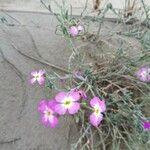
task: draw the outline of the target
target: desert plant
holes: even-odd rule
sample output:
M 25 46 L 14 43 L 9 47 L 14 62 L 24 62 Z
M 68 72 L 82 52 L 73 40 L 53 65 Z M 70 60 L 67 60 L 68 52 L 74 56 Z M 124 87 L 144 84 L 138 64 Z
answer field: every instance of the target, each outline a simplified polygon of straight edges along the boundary
M 32 84 L 38 81 L 39 85 L 45 82 L 45 86 L 53 90 L 57 90 L 58 94 L 50 101 L 42 100 L 39 104 L 39 110 L 42 115 L 42 121 L 46 126 L 50 124 L 51 127 L 55 127 L 58 123 L 58 117 L 62 116 L 68 112 L 73 118 L 78 127 L 80 136 L 77 142 L 71 145 L 71 150 L 94 150 L 105 149 L 119 150 L 124 149 L 135 150 L 148 149 L 150 145 L 150 138 L 149 131 L 145 130 L 143 124 L 150 119 L 143 109 L 149 100 L 150 92 L 150 58 L 149 31 L 147 27 L 143 27 L 141 23 L 127 25 L 125 16 L 120 16 L 109 3 L 99 16 L 87 18 L 86 16 L 81 15 L 82 18 L 72 16 L 69 10 L 63 0 L 63 5 L 59 14 L 53 12 L 50 6 L 46 6 L 43 1 L 41 1 L 48 10 L 55 15 L 59 23 L 55 31 L 64 38 L 65 38 L 72 53 L 68 60 L 68 68 L 64 75 L 61 75 L 56 72 L 47 73 L 41 70 L 32 72 L 33 77 L 31 81 Z M 108 10 L 112 10 L 119 17 L 116 21 L 116 26 L 122 26 L 119 32 L 114 29 L 113 31 L 100 32 L 100 31 L 105 23 L 105 15 Z M 76 46 L 74 42 L 80 42 L 84 45 Z M 90 29 L 90 24 L 99 25 Z M 63 82 L 63 88 L 59 87 Z M 134 0 L 131 10 L 134 7 Z M 99 28 L 96 31 L 95 28 Z

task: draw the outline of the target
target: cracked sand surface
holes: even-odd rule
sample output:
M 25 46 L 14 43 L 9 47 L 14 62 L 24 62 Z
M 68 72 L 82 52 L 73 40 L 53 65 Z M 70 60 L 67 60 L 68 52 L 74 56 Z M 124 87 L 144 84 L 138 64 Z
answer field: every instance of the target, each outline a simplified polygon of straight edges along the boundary
M 45 97 L 46 91 L 38 86 L 33 87 L 28 83 L 30 71 L 33 69 L 38 69 L 42 68 L 46 69 L 50 71 L 51 68 L 38 62 L 28 58 L 24 56 L 17 52 L 14 46 L 15 45 L 19 51 L 23 53 L 39 59 L 42 59 L 54 64 L 65 67 L 67 64 L 67 59 L 69 55 L 69 50 L 65 46 L 65 41 L 54 33 L 55 31 L 56 21 L 53 16 L 27 13 L 9 13 L 19 21 L 16 21 L 2 12 L 0 14 L 6 18 L 9 24 L 10 25 L 0 24 L 0 86 L 0 144 L 0 150 L 69 150 L 70 145 L 68 136 L 70 136 L 70 123 L 69 118 L 60 118 L 60 125 L 55 129 L 46 128 L 42 126 L 39 121 L 39 115 L 37 112 L 37 105 L 40 99 Z

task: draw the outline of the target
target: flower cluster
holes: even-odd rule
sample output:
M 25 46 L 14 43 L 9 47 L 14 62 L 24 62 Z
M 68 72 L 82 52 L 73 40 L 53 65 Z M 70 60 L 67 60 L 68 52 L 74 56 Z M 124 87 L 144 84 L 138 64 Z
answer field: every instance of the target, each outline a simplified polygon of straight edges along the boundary
M 75 88 L 67 92 L 62 91 L 62 92 L 57 93 L 53 99 L 49 100 L 41 100 L 38 106 L 38 111 L 39 111 L 41 115 L 41 119 L 40 119 L 43 125 L 52 127 L 53 128 L 57 126 L 59 121 L 58 122 L 58 117 L 63 115 L 68 114 L 73 115 L 79 112 L 82 108 L 82 101 L 80 100 L 85 100 L 84 106 L 85 105 L 87 105 L 86 109 L 87 108 L 89 108 L 90 111 L 92 111 L 89 117 L 89 123 L 96 127 L 100 125 L 100 124 L 103 119 L 103 114 L 106 110 L 106 107 L 105 100 L 102 100 L 98 97 L 94 97 L 88 102 L 88 98 L 86 92 L 82 90 L 78 89 Z M 43 70 L 35 71 L 35 70 L 31 72 L 32 78 L 30 81 L 31 84 L 39 83 L 39 85 L 43 85 L 45 82 L 45 71 Z M 145 82 L 150 81 L 150 68 L 146 67 L 142 67 L 136 74 L 137 78 L 141 79 L 140 80 Z M 72 30 L 74 27 L 73 25 L 73 27 Z
M 76 37 L 77 36 L 84 31 L 84 27 L 81 25 L 74 25 L 69 28 L 69 32 L 72 37 Z
M 41 120 L 42 124 L 48 126 L 48 124 L 52 127 L 53 127 L 57 126 L 58 122 L 58 117 L 67 114 L 73 115 L 76 114 L 81 108 L 80 98 L 85 98 L 86 96 L 85 92 L 80 90 L 76 91 L 70 90 L 72 91 L 66 92 L 60 92 L 57 94 L 56 95 L 54 99 L 48 101 L 44 100 L 40 100 L 42 101 L 39 103 L 38 109 L 41 114 Z M 92 112 L 89 118 L 90 123 L 94 126 L 96 127 L 99 125 L 103 118 L 103 114 L 102 113 L 106 111 L 106 107 L 105 102 L 104 100 L 100 100 L 98 97 L 94 97 L 94 98 L 90 100 L 90 104 Z
M 136 74 L 137 78 L 138 78 L 142 81 L 146 82 L 150 82 L 150 68 L 148 67 L 142 67 Z
M 85 100 L 87 102 L 83 104 L 86 105 L 88 105 L 89 110 L 92 111 L 89 117 L 89 121 L 92 125 L 96 127 L 100 125 L 100 124 L 103 119 L 103 115 L 102 113 L 106 111 L 106 106 L 105 101 L 100 99 L 99 97 L 95 97 L 91 99 L 89 104 L 88 103 L 88 99 L 87 95 L 85 91 L 76 89 L 73 89 L 67 92 L 61 92 L 57 93 L 53 99 L 49 100 L 43 100 L 43 99 L 39 102 L 38 109 L 41 115 L 40 119 L 42 124 L 46 126 L 49 126 L 53 128 L 57 126 L 58 124 L 58 117 L 67 114 L 73 115 L 77 113 L 78 113 L 79 110 L 82 109 L 82 105 L 81 100 Z M 40 70 L 41 71 L 35 71 L 31 72 L 31 74 L 33 77 L 31 80 L 35 81 L 30 83 L 34 83 L 36 81 L 41 85 L 45 79 L 44 75 L 44 71 Z

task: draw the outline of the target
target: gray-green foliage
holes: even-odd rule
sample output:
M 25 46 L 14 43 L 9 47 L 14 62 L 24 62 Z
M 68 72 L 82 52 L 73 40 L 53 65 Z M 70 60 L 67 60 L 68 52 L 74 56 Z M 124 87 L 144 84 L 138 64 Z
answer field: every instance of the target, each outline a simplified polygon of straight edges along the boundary
M 150 119 L 144 111 L 144 107 L 150 100 L 150 84 L 142 82 L 136 78 L 135 73 L 139 68 L 145 65 L 150 66 L 150 40 L 149 21 L 150 19 L 148 14 L 149 10 L 149 7 L 145 6 L 144 1 L 141 0 L 141 6 L 143 9 L 146 16 L 144 22 L 139 21 L 134 23 L 134 21 L 129 23 L 129 18 L 125 18 L 116 11 L 111 4 L 107 5 L 105 9 L 97 16 L 91 18 L 91 17 L 84 16 L 85 8 L 80 17 L 72 17 L 64 3 L 60 10 L 60 14 L 56 14 L 52 11 L 50 6 L 45 6 L 57 17 L 59 24 L 56 29 L 66 40 L 70 49 L 73 50 L 69 60 L 68 74 L 64 75 L 67 84 L 63 88 L 67 90 L 74 88 L 80 88 L 86 91 L 89 97 L 98 96 L 106 100 L 107 110 L 102 124 L 97 128 L 93 128 L 88 122 L 87 112 L 86 109 L 82 109 L 75 117 L 75 122 L 80 126 L 80 138 L 76 143 L 71 145 L 72 150 L 78 149 L 85 150 L 101 150 L 99 149 L 107 150 L 111 149 L 112 150 L 146 150 L 150 149 L 150 136 L 149 131 L 145 131 L 143 128 L 143 122 Z M 82 54 L 79 49 L 75 45 L 71 37 L 68 32 L 68 27 L 71 25 L 76 24 L 76 22 L 81 21 L 89 27 L 89 25 L 97 23 L 98 25 L 96 32 L 89 33 L 92 32 L 87 29 L 84 35 L 77 38 L 82 40 L 83 36 L 86 40 L 86 42 L 95 42 L 100 40 L 103 41 L 104 35 L 100 32 L 105 22 L 105 15 L 109 9 L 117 15 L 116 22 L 116 26 L 120 25 L 123 27 L 121 31 L 114 31 L 104 34 L 114 39 L 116 35 L 123 39 L 122 41 L 130 44 L 130 41 L 125 39 L 124 37 L 136 39 L 140 45 L 139 48 L 141 52 L 133 57 L 129 56 L 124 53 L 126 48 L 124 46 L 115 48 L 116 52 L 108 60 L 104 53 L 103 61 L 98 63 L 100 65 L 94 65 L 97 63 L 86 63 L 86 55 Z M 49 88 L 58 90 L 55 85 L 56 80 L 61 78 L 61 76 L 54 74 L 54 78 L 52 75 L 47 78 L 47 85 Z M 75 76 L 73 72 L 77 70 L 82 70 L 82 77 Z M 93 37 L 92 41 L 87 37 Z M 136 47 L 137 44 L 131 43 Z

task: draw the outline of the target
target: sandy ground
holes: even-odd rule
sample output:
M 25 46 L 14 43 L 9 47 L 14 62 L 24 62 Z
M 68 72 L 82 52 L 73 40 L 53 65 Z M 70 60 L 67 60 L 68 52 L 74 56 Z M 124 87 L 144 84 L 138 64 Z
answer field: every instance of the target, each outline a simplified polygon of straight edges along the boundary
M 37 112 L 37 105 L 40 99 L 44 98 L 48 93 L 42 88 L 38 86 L 32 87 L 28 82 L 30 73 L 32 69 L 36 69 L 45 68 L 50 72 L 51 68 L 47 66 L 33 60 L 27 58 L 22 55 L 16 51 L 12 44 L 16 46 L 18 50 L 25 54 L 35 57 L 60 66 L 67 66 L 67 59 L 70 53 L 68 49 L 65 45 L 65 41 L 60 37 L 55 35 L 55 31 L 56 21 L 52 16 L 27 13 L 11 13 L 11 15 L 19 21 L 16 21 L 8 16 L 1 12 L 0 16 L 5 16 L 10 26 L 0 23 L 0 84 L 0 141 L 0 150 L 69 150 L 72 137 L 69 130 L 75 136 L 76 131 L 72 123 L 70 123 L 70 119 L 66 117 L 60 119 L 60 125 L 55 129 L 46 128 L 42 126 L 39 122 L 39 115 Z

